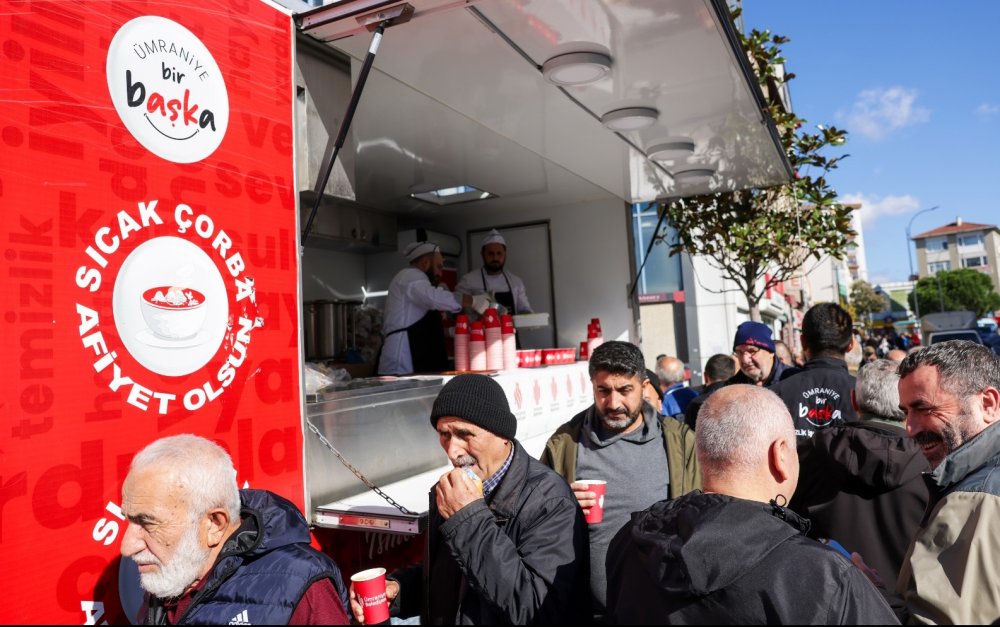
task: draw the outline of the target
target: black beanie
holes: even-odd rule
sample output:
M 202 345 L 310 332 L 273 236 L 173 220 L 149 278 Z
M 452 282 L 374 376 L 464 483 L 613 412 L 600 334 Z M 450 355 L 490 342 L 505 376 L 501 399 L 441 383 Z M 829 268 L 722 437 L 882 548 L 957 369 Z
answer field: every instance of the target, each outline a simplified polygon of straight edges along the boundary
M 513 440 L 516 433 L 516 419 L 510 410 L 508 401 L 502 387 L 490 377 L 478 374 L 462 374 L 453 378 L 444 386 L 434 402 L 430 419 L 432 425 L 436 428 L 438 419 L 446 416 L 459 418 L 481 427 L 500 437 Z

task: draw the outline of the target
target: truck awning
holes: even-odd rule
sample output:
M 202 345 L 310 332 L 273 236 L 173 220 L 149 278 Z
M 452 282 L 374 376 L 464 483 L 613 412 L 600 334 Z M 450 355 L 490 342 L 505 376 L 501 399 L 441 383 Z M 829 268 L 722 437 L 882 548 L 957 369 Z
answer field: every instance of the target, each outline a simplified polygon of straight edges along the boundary
M 380 174 L 358 177 L 355 195 L 367 204 L 395 212 L 429 211 L 428 205 L 410 197 L 411 192 L 467 184 L 498 196 L 487 201 L 491 209 L 552 206 L 611 197 L 630 203 L 723 190 L 773 186 L 792 178 L 772 120 L 762 112 L 763 98 L 738 42 L 724 0 L 617 0 L 524 2 L 520 0 L 410 0 L 415 10 L 410 21 L 387 29 L 353 125 L 349 150 L 357 171 Z M 364 16 L 401 3 L 381 0 L 348 0 L 297 13 L 296 20 L 301 33 L 349 61 L 355 76 L 370 45 L 371 35 L 362 23 Z M 560 87 L 545 80 L 542 67 L 551 59 L 580 51 L 609 57 L 609 75 L 591 85 Z M 601 122 L 625 108 L 654 112 L 651 127 L 613 132 Z M 667 161 L 651 158 L 656 146 L 683 147 L 689 140 L 695 150 L 691 156 Z M 715 172 L 712 178 L 678 173 L 689 170 Z M 298 0 L 280 2 L 296 11 L 303 6 Z

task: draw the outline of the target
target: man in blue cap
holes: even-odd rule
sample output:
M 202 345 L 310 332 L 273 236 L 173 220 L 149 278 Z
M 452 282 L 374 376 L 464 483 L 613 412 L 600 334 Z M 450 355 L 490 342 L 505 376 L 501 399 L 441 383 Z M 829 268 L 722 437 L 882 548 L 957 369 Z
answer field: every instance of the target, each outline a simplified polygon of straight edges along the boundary
M 789 367 L 775 357 L 775 346 L 770 328 L 761 322 L 746 321 L 739 325 L 734 340 L 733 352 L 738 362 L 740 370 L 727 382 L 756 385 L 770 388 L 784 377 Z
M 715 390 L 733 384 L 747 384 L 771 388 L 781 380 L 798 371 L 776 357 L 776 349 L 770 327 L 762 323 L 753 321 L 745 321 L 738 326 L 733 345 L 733 355 L 740 369 L 734 375 L 713 389 L 691 400 L 684 413 L 684 421 L 694 429 L 701 406 Z

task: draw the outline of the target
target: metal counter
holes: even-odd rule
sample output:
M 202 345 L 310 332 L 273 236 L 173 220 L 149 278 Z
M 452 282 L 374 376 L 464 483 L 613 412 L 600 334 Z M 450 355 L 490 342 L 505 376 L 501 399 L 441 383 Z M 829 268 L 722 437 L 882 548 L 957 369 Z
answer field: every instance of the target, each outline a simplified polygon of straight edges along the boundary
M 436 377 L 418 377 L 389 380 L 361 379 L 337 386 L 308 397 L 307 417 L 342 454 L 396 501 L 416 514 L 403 514 L 353 476 L 310 430 L 306 431 L 307 484 L 313 523 L 319 526 L 399 534 L 419 534 L 429 505 L 429 490 L 450 465 L 429 422 L 432 403 L 449 376 Z M 539 457 L 549 436 L 560 425 L 592 404 L 593 398 L 586 361 L 573 364 L 504 371 L 491 375 L 504 391 L 517 422 L 517 438 L 529 455 Z
M 353 465 L 376 485 L 383 486 L 446 466 L 448 460 L 429 421 L 432 405 L 443 384 L 440 377 L 386 380 L 358 379 L 333 385 L 307 396 L 306 419 Z M 375 530 L 387 532 L 417 533 L 420 515 L 405 515 L 385 502 L 376 515 L 369 507 L 361 516 L 326 506 L 370 491 L 307 426 L 305 437 L 306 474 L 305 481 L 314 523 L 323 526 Z M 416 511 L 426 512 L 426 505 Z

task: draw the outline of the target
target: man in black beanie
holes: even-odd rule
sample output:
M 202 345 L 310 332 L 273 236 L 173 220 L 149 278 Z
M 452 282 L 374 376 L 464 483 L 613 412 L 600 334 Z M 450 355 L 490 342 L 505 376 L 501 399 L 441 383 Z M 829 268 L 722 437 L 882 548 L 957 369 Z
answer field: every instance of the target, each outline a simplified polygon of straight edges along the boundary
M 589 616 L 586 524 L 573 492 L 559 475 L 530 456 L 515 439 L 516 422 L 501 386 L 488 376 L 464 373 L 447 382 L 435 400 L 430 419 L 454 468 L 442 476 L 431 492 L 425 562 L 390 574 L 385 591 L 393 615 L 403 617 L 420 615 L 422 624 L 550 624 L 579 621 Z M 351 606 L 356 619 L 363 623 L 363 610 L 351 586 Z

